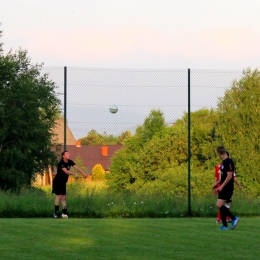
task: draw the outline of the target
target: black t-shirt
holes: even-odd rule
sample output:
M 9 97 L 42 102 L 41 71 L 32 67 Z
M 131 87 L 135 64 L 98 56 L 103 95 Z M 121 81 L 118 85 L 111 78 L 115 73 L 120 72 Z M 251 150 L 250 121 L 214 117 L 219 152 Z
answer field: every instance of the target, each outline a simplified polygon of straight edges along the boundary
M 220 183 L 222 184 L 225 180 L 227 177 L 227 173 L 229 172 L 233 172 L 234 174 L 235 168 L 234 163 L 231 158 L 226 158 L 226 159 L 222 161 L 221 170 L 221 179 Z M 234 178 L 232 177 L 229 182 L 228 182 L 224 188 L 229 188 L 233 189 L 234 187 Z
M 68 180 L 68 176 L 69 178 L 68 174 L 67 174 L 61 169 L 63 168 L 67 168 L 65 169 L 70 170 L 70 167 L 75 165 L 74 161 L 73 161 L 69 159 L 67 163 L 65 161 L 61 160 L 58 164 L 57 173 L 55 177 L 55 178 L 61 180 L 59 181 L 63 181 L 67 182 Z

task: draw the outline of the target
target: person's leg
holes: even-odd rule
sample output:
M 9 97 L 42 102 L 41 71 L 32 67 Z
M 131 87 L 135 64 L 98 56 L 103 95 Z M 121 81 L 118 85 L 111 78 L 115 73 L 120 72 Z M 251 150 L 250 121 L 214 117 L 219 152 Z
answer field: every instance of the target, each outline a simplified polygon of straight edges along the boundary
M 233 192 L 233 190 L 230 196 L 230 199 L 226 202 L 230 202 L 226 205 L 225 205 L 227 209 L 228 210 L 227 215 L 230 219 L 230 220 L 232 223 L 232 229 L 234 229 L 236 227 L 239 220 L 239 218 L 233 215 L 230 210 L 230 205 L 232 201 L 232 197 L 231 199 Z
M 66 195 L 62 195 L 61 197 L 62 209 L 62 217 L 64 218 L 68 218 L 67 211 L 66 199 Z
M 55 203 L 54 207 L 55 205 L 54 210 L 54 217 L 57 218 L 59 217 L 59 205 L 61 197 L 60 195 L 56 195 L 55 200 L 55 201 L 54 205 Z
M 226 207 L 229 211 L 230 209 L 231 201 L 229 200 L 227 200 L 225 204 Z M 231 220 L 229 216 L 226 217 L 227 222 L 231 222 Z
M 232 199 L 233 190 L 228 191 L 226 192 L 227 196 L 226 194 L 227 198 L 226 203 L 223 205 L 227 208 L 225 209 L 226 213 L 226 216 L 230 218 L 231 220 L 235 220 L 236 218 L 232 213 L 230 210 L 230 207 L 226 206 L 233 201 L 232 200 L 231 197 Z
M 62 207 L 63 209 L 66 208 L 67 204 L 66 206 L 66 195 L 62 195 L 61 198 Z
M 217 223 L 221 223 L 221 216 L 219 208 L 218 210 L 216 222 Z
M 226 208 L 224 205 L 225 204 L 225 200 L 221 199 L 218 199 L 216 205 L 220 211 L 221 218 L 223 226 L 227 228 L 228 227 L 226 219 L 226 212 L 223 208 L 223 207 Z

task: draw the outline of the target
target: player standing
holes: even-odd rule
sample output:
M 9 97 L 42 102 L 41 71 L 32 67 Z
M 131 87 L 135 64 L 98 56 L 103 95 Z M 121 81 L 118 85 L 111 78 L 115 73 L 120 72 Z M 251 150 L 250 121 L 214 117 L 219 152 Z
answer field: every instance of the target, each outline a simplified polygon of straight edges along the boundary
M 217 188 L 220 186 L 221 172 L 221 167 L 222 163 L 221 163 L 215 167 L 215 183 L 214 194 L 217 195 L 218 193 L 216 189 Z M 238 180 L 237 181 L 236 175 L 237 174 L 233 173 L 233 178 L 235 182 L 241 191 L 242 187 Z M 222 223 L 221 219 L 220 210 L 218 210 L 218 212 L 216 221 L 217 225 L 218 223 Z M 231 197 L 228 201 L 227 199 L 225 206 L 229 209 L 230 209 L 230 203 L 232 202 L 232 198 Z M 231 222 L 231 220 L 227 215 L 227 222 Z M 229 157 L 229 153 L 226 151 L 228 157 Z
M 225 204 L 232 196 L 234 188 L 234 182 L 233 175 L 235 167 L 234 166 L 234 162 L 228 156 L 226 150 L 224 146 L 220 146 L 217 148 L 217 152 L 221 159 L 222 159 L 221 172 L 220 186 L 216 188 L 216 189 L 218 193 L 218 197 L 216 205 L 219 208 L 223 225 L 220 229 L 221 230 L 228 230 L 228 227 L 226 218 L 227 216 L 231 218 L 232 222 L 232 228 L 233 230 L 236 226 L 239 220 L 239 218 L 233 215 L 231 211 L 229 211 Z M 215 188 L 216 184 L 214 184 Z
M 76 179 L 77 177 L 78 179 L 78 173 L 72 172 L 70 170 L 71 166 L 81 173 L 84 178 L 88 177 L 87 176 L 73 161 L 69 159 L 70 155 L 68 151 L 64 151 L 62 154 L 62 158 L 58 164 L 57 173 L 54 178 L 53 181 L 53 186 L 52 193 L 56 193 L 55 204 L 54 218 L 58 218 L 60 217 L 59 212 L 59 205 L 61 201 L 62 207 L 62 213 L 61 217 L 64 218 L 68 218 L 67 212 L 66 195 L 66 184 L 68 180 L 68 175 L 74 175 Z

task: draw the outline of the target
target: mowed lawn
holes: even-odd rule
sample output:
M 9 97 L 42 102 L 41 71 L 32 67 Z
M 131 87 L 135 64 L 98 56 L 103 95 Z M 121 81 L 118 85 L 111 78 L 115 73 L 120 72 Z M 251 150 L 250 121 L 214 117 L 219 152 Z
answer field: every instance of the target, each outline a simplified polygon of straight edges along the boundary
M 221 259 L 225 260 L 244 259 L 260 259 L 260 252 L 259 248 L 260 236 L 260 218 L 242 218 L 235 230 L 221 231 L 217 229 L 221 226 L 215 223 L 215 219 L 211 218 L 194 218 L 138 219 L 81 219 L 75 218 L 67 219 L 19 219 L 0 219 L 0 259 L 6 260 L 9 259 L 43 260 L 48 259 L 77 260 L 88 259 L 134 259 L 138 260 L 147 259 L 176 259 L 180 260 L 197 259 Z

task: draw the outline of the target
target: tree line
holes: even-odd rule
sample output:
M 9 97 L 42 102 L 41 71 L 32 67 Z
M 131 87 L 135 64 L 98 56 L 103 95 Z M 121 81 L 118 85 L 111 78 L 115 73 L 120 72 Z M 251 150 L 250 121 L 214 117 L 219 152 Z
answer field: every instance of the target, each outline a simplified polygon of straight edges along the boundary
M 191 113 L 191 187 L 193 195 L 202 195 L 211 194 L 211 186 L 214 179 L 214 170 L 216 165 L 220 163 L 220 159 L 216 153 L 216 147 L 223 144 L 228 150 L 235 162 L 237 175 L 248 196 L 254 196 L 259 194 L 260 176 L 260 167 L 259 163 L 260 153 L 259 131 L 260 123 L 260 70 L 245 69 L 240 79 L 233 81 L 232 85 L 219 100 L 216 109 L 201 109 Z M 124 146 L 113 158 L 108 181 L 112 189 L 119 191 L 133 191 L 146 194 L 156 192 L 162 194 L 181 195 L 187 193 L 187 152 L 188 116 L 185 112 L 183 117 L 170 126 L 165 123 L 164 116 L 160 110 L 153 110 L 141 126 L 137 127 L 135 134 L 124 141 Z

